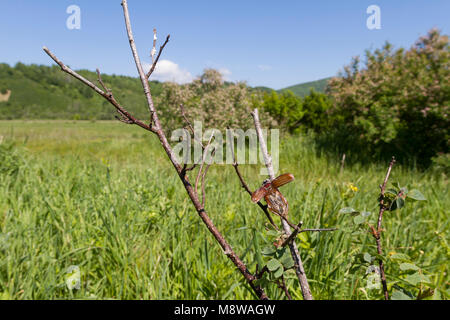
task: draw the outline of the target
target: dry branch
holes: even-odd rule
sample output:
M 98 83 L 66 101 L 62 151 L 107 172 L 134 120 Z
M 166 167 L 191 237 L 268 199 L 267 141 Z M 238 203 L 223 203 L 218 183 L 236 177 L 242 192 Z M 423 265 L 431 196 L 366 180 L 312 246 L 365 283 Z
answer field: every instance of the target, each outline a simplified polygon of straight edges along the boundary
M 303 223 L 301 220 L 300 223 L 297 225 L 295 226 L 294 224 L 294 232 L 292 232 L 289 236 L 281 245 L 281 247 L 284 247 L 293 241 L 299 233 L 306 232 L 317 232 L 332 231 L 339 230 L 336 228 L 315 228 L 301 229 L 301 227 Z
M 230 150 L 232 155 L 233 160 L 233 164 L 232 164 L 244 190 L 248 193 L 251 198 L 252 194 L 252 193 L 248 186 L 244 180 L 239 170 L 237 161 L 234 150 L 234 140 L 232 140 L 233 138 L 229 129 L 231 128 L 227 127 L 228 140 L 233 142 L 230 146 Z M 264 213 L 271 224 L 276 230 L 280 230 L 279 229 L 274 222 L 268 210 L 267 205 L 263 205 L 259 200 L 257 203 L 258 205 Z
M 152 128 L 141 121 L 135 118 L 116 101 L 112 94 L 105 92 L 99 88 L 91 82 L 68 67 L 53 54 L 47 47 L 43 47 L 43 49 L 47 54 L 51 58 L 61 67 L 61 70 L 67 73 L 80 81 L 92 89 L 96 92 L 103 97 L 113 105 L 119 113 L 123 115 L 133 123 L 141 127 L 146 130 L 154 132 Z
M 186 174 L 186 166 L 180 166 L 162 128 L 155 108 L 153 102 L 147 76 L 144 72 L 136 47 L 131 27 L 127 1 L 122 0 L 122 4 L 126 28 L 130 46 L 147 101 L 148 107 L 150 114 L 150 126 L 136 119 L 121 106 L 117 102 L 111 94 L 102 90 L 89 81 L 66 66 L 44 46 L 44 50 L 61 68 L 65 72 L 71 75 L 91 88 L 107 100 L 122 114 L 135 124 L 143 128 L 156 134 L 169 159 L 177 172 L 191 201 L 200 217 L 221 247 L 227 256 L 241 273 L 256 295 L 260 299 L 266 299 L 268 298 L 263 289 L 254 283 L 255 277 L 248 269 L 215 226 L 210 218 L 207 214 L 204 207 L 199 200 L 198 196 L 191 184 Z
M 290 251 L 295 264 L 295 269 L 300 285 L 302 292 L 303 298 L 306 300 L 313 300 L 313 299 L 303 265 L 296 243 L 292 240 L 289 244 Z M 271 156 L 269 155 L 265 141 L 262 131 L 260 122 L 259 117 L 258 109 L 256 109 L 251 113 L 254 120 L 255 126 L 257 133 L 260 146 L 268 173 L 271 181 L 275 179 Z M 282 224 L 285 234 L 289 237 L 292 232 L 289 225 L 285 219 L 281 219 Z
M 380 191 L 379 204 L 380 208 L 379 213 L 377 224 L 377 230 L 372 229 L 372 233 L 375 238 L 377 246 L 377 252 L 380 256 L 382 255 L 381 236 L 381 226 L 382 222 L 383 214 L 386 209 L 386 205 L 384 202 L 384 195 L 386 187 L 392 168 L 396 161 L 394 157 L 392 157 L 385 177 L 382 185 L 380 185 Z M 384 268 L 384 264 L 382 260 L 378 258 L 379 262 L 380 274 L 380 278 L 382 283 L 385 300 L 388 300 L 389 298 L 385 273 Z
M 152 60 L 152 65 L 146 76 L 147 78 L 148 79 L 149 79 L 151 75 L 154 71 L 159 60 L 161 54 L 164 49 L 164 48 L 169 41 L 170 37 L 170 35 L 168 35 L 163 45 L 160 48 L 157 57 L 154 62 Z M 153 55 L 152 58 L 153 60 Z M 155 43 L 154 44 L 155 46 Z
M 193 136 L 194 140 L 195 141 L 200 144 L 203 150 L 206 148 L 202 142 L 203 141 L 198 140 L 195 134 L 195 131 L 192 125 L 192 124 L 188 118 L 185 110 L 183 104 L 180 104 L 180 109 L 182 116 L 184 119 L 187 125 L 189 130 Z

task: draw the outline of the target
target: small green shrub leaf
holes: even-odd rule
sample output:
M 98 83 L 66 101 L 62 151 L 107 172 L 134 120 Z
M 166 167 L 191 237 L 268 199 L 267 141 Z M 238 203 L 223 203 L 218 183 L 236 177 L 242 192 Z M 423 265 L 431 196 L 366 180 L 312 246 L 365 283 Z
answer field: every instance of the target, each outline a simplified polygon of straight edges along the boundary
M 366 219 L 367 218 L 361 215 L 357 215 L 359 216 L 355 216 L 353 219 L 353 222 L 357 225 L 364 223 Z
M 276 259 L 271 259 L 267 264 L 267 266 L 268 270 L 273 272 L 274 271 L 280 268 L 281 267 L 281 263 Z
M 396 290 L 392 293 L 391 300 L 412 300 L 412 298 L 400 291 Z
M 388 188 L 390 189 L 387 189 L 385 193 L 390 194 L 396 196 L 397 196 L 398 192 L 396 189 Z
M 411 284 L 415 286 L 416 285 L 419 283 L 430 283 L 430 279 L 426 276 L 417 272 L 418 273 L 416 273 L 409 275 L 406 276 L 405 280 Z
M 395 253 L 389 257 L 391 258 L 389 259 L 396 261 L 409 261 L 411 260 L 409 256 L 405 254 L 401 253 Z
M 398 209 L 402 209 L 400 208 L 404 207 L 404 199 L 400 197 L 399 196 L 396 200 L 396 208 Z
M 281 267 L 279 268 L 275 271 L 274 276 L 276 278 L 280 278 L 283 274 L 284 271 L 283 266 L 279 266 Z
M 276 252 L 276 248 L 273 246 L 266 246 L 268 247 L 264 247 L 261 252 L 263 255 L 268 256 L 274 255 Z
M 371 212 L 364 211 L 362 213 L 361 211 L 361 215 L 364 217 L 367 217 L 371 215 Z
M 414 270 L 415 271 L 419 270 L 419 269 L 416 265 L 411 263 L 408 263 L 404 262 L 406 263 L 401 263 L 400 265 L 400 269 L 404 271 L 410 270 Z
M 294 261 L 290 255 L 289 254 L 284 256 L 283 257 L 280 261 L 284 268 L 285 269 L 289 269 L 293 267 L 294 265 Z
M 418 201 L 425 201 L 426 199 L 423 194 L 419 191 L 415 189 L 413 189 L 407 194 L 407 198 Z

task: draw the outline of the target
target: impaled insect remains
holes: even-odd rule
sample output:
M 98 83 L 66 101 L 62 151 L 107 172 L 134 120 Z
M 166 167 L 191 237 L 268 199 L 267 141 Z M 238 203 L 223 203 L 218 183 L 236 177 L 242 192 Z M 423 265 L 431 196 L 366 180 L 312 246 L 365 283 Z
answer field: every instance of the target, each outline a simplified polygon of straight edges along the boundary
M 288 211 L 288 202 L 278 189 L 280 187 L 294 180 L 294 176 L 289 173 L 278 176 L 272 182 L 269 180 L 265 180 L 260 188 L 253 193 L 251 198 L 254 203 L 257 203 L 260 199 L 264 198 L 267 203 L 268 209 L 272 212 L 287 219 Z

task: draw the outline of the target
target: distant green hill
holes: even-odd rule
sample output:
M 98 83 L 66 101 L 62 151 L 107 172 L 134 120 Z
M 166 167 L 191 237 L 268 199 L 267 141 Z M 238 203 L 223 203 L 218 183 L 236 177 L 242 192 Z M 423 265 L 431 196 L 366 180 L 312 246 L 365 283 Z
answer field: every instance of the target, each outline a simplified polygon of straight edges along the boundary
M 91 89 L 60 70 L 58 66 L 28 65 L 17 63 L 14 67 L 4 64 L 0 64 L 0 119 L 80 119 L 87 120 L 91 119 L 104 120 L 114 119 L 115 113 L 113 109 L 106 100 L 94 93 Z M 117 100 L 138 118 L 144 119 L 148 118 L 148 112 L 140 81 L 133 77 L 110 75 L 102 75 L 103 80 L 107 87 L 111 89 Z M 79 73 L 96 84 L 97 76 L 95 72 L 80 69 Z M 158 96 L 162 91 L 162 83 L 152 80 L 151 87 L 153 95 Z
M 262 86 L 256 86 L 258 87 L 254 87 L 253 90 L 262 91 L 262 92 L 266 92 L 270 93 L 270 92 L 275 90 L 273 89 L 268 87 Z
M 283 92 L 281 91 L 289 90 L 293 92 L 295 94 L 299 96 L 303 97 L 309 94 L 311 88 L 318 92 L 324 93 L 325 91 L 328 80 L 330 80 L 330 76 L 329 78 L 326 78 L 314 81 L 299 84 L 278 90 L 278 92 Z

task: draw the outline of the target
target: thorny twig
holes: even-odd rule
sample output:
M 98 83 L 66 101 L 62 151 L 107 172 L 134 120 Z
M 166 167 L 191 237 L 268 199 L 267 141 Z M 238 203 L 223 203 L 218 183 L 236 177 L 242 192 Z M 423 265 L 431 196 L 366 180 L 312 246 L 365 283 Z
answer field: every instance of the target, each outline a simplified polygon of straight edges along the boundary
M 153 44 L 152 49 L 150 53 L 150 54 L 152 61 L 152 65 L 153 65 L 155 61 L 154 62 L 154 57 L 156 53 L 156 49 L 157 35 L 157 31 L 155 27 L 153 30 Z
M 98 78 L 98 81 L 106 92 L 110 95 L 112 95 L 112 91 L 108 88 L 105 85 L 101 77 L 101 74 L 98 68 L 96 70 Z
M 206 148 L 202 142 L 203 141 L 198 140 L 196 136 L 195 135 L 195 131 L 192 125 L 192 124 L 188 118 L 185 111 L 184 106 L 183 104 L 180 104 L 180 107 L 181 113 L 185 121 L 188 126 L 188 128 L 191 132 L 195 141 L 200 144 L 203 150 Z

